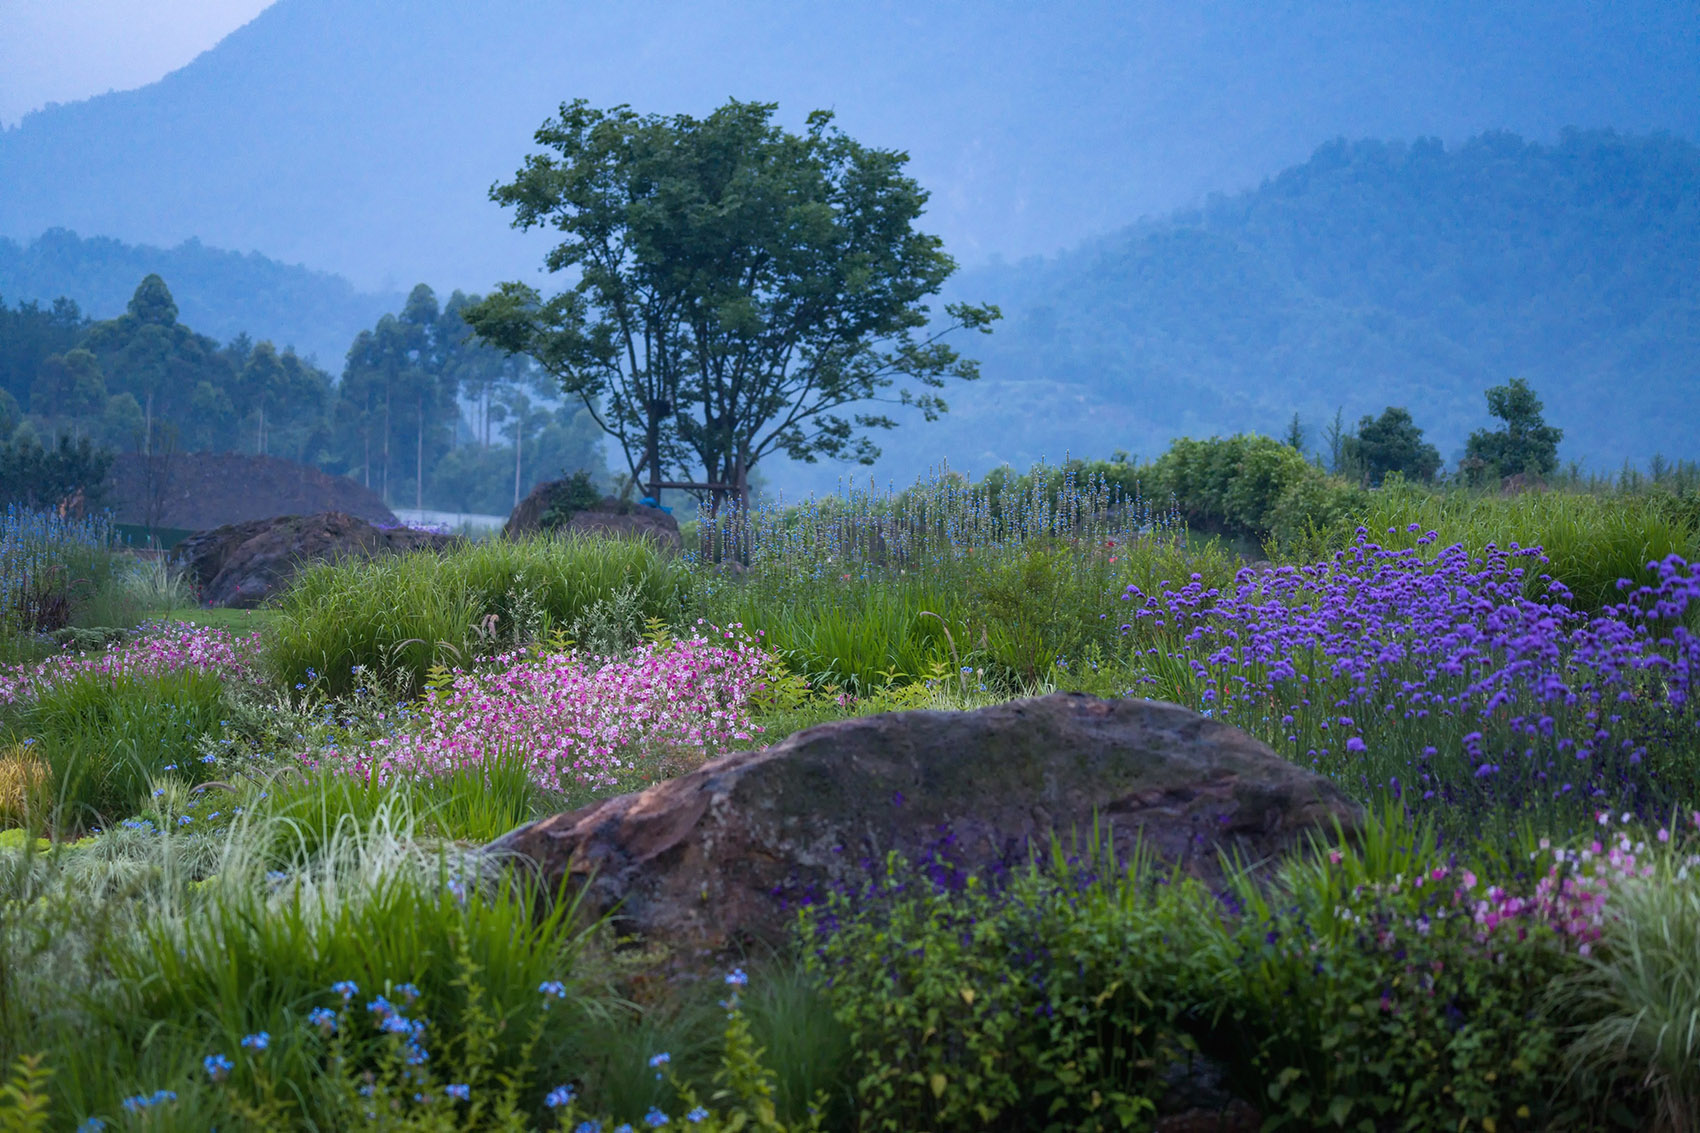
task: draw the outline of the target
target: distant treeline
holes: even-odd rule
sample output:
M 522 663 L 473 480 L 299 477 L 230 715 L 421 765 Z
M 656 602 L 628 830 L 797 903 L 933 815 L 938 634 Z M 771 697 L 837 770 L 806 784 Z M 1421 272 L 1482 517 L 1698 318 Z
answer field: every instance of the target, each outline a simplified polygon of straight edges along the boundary
M 1451 467 L 1480 418 L 1482 390 L 1521 376 L 1540 391 L 1567 436 L 1561 455 L 1602 471 L 1660 450 L 1676 459 L 1700 454 L 1700 146 L 1673 136 L 1573 131 L 1551 146 L 1491 132 L 1450 150 L 1439 143 L 1334 142 L 1252 191 L 1212 198 L 1204 207 L 1137 225 L 1054 258 L 964 271 L 949 291 L 1001 304 L 1007 319 L 976 351 L 986 381 L 953 395 L 950 415 L 929 438 L 915 468 L 891 467 L 899 483 L 943 453 L 984 468 L 989 458 L 1018 464 L 1072 450 L 1158 452 L 1175 436 L 1254 430 L 1276 436 L 1297 410 L 1314 442 L 1338 408 L 1352 421 L 1390 405 L 1408 406 Z
M 232 451 L 280 456 L 358 479 L 393 505 L 502 514 L 537 481 L 580 469 L 605 476 L 600 433 L 581 406 L 553 406 L 538 374 L 525 362 L 473 342 L 458 313 L 472 298 L 457 291 L 441 306 L 429 287 L 417 286 L 401 308 L 358 333 L 346 351 L 339 380 L 292 349 L 239 334 L 222 344 L 184 324 L 166 281 L 151 273 L 136 287 L 124 314 L 110 320 L 91 321 L 73 301 L 0 303 L 0 438 L 8 468 L 53 462 L 62 438 L 115 452 Z

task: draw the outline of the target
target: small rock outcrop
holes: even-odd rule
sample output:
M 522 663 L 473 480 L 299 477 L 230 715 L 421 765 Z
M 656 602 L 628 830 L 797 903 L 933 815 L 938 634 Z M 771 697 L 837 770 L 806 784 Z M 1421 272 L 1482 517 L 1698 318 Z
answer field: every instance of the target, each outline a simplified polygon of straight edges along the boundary
M 664 553 L 678 554 L 684 543 L 677 523 L 670 514 L 658 508 L 623 503 L 612 496 L 605 497 L 587 507 L 570 512 L 563 524 L 545 525 L 552 507 L 558 509 L 560 497 L 569 490 L 571 482 L 562 480 L 539 484 L 515 507 L 503 529 L 503 534 L 509 538 L 546 530 L 600 535 L 608 537 L 646 539 Z
M 283 516 L 224 526 L 191 536 L 173 548 L 172 559 L 184 566 L 202 601 L 213 606 L 255 609 L 285 588 L 303 563 L 346 557 L 367 559 L 383 555 L 423 549 L 436 551 L 459 543 L 459 537 L 400 528 L 382 529 L 362 519 L 338 511 L 311 515 Z
M 741 939 L 783 940 L 790 918 L 775 893 L 818 891 L 834 881 L 856 882 L 865 859 L 880 859 L 890 848 L 920 854 L 950 832 L 952 858 L 968 867 L 1024 862 L 1030 846 L 1047 847 L 1050 835 L 1090 837 L 1095 813 L 1125 861 L 1135 843 L 1197 876 L 1215 877 L 1221 848 L 1256 862 L 1287 851 L 1336 820 L 1350 833 L 1359 830 L 1364 812 L 1327 779 L 1285 761 L 1244 732 L 1171 704 L 1054 693 L 968 712 L 912 711 L 836 721 L 806 729 L 767 749 L 724 755 L 681 777 L 518 828 L 486 848 L 535 865 L 546 882 L 588 885 L 587 902 L 600 912 L 619 904 L 626 928 L 698 955 L 711 954 Z

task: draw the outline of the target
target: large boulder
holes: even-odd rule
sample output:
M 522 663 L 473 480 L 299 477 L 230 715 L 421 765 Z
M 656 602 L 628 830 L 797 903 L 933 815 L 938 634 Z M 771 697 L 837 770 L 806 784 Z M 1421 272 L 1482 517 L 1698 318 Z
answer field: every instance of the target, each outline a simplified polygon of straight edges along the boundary
M 400 528 L 380 528 L 362 519 L 338 511 L 311 515 L 281 516 L 225 526 L 191 536 L 172 549 L 172 560 L 184 566 L 205 604 L 237 608 L 257 608 L 284 589 L 303 563 L 340 558 L 364 559 L 415 550 L 440 550 L 462 541 L 458 537 Z
M 547 527 L 545 521 L 553 507 L 559 515 L 558 503 L 569 488 L 570 480 L 540 483 L 515 507 L 503 529 L 503 534 L 509 538 L 546 530 L 621 538 L 643 538 L 665 554 L 678 554 L 684 545 L 678 524 L 670 514 L 658 508 L 624 503 L 610 495 L 585 508 L 571 511 L 564 523 Z
M 822 892 L 833 882 L 854 882 L 863 862 L 895 849 L 917 856 L 952 834 L 952 859 L 971 867 L 1024 861 L 1031 847 L 1047 846 L 1051 835 L 1090 837 L 1095 815 L 1125 861 L 1136 843 L 1198 877 L 1218 877 L 1218 851 L 1228 849 L 1257 862 L 1293 849 L 1306 834 L 1339 823 L 1350 833 L 1359 830 L 1364 812 L 1327 779 L 1286 761 L 1244 732 L 1169 703 L 1060 693 L 966 712 L 916 711 L 841 720 L 806 729 L 764 750 L 728 754 L 678 778 L 518 828 L 486 848 L 536 865 L 545 882 L 587 886 L 588 903 L 600 912 L 618 906 L 627 927 L 651 939 L 682 946 L 683 955 L 712 954 L 742 938 L 781 940 L 790 919 L 776 893 Z

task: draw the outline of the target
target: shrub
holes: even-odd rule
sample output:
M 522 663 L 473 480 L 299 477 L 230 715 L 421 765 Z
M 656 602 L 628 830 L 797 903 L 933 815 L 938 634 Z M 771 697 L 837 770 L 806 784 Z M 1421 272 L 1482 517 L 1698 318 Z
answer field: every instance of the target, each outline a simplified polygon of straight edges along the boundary
M 998 878 L 959 873 L 943 856 L 913 867 L 895 854 L 859 893 L 833 892 L 824 907 L 805 906 L 801 925 L 810 967 L 849 1034 L 855 1062 L 855 1096 L 862 1128 L 878 1130 L 1082 1130 L 1144 1127 L 1165 1090 L 1162 1071 L 1190 1045 L 1176 1026 L 1185 1003 L 1173 994 L 1190 952 L 1191 908 L 1208 917 L 1209 894 L 1190 884 L 1154 887 L 1142 862 L 1123 874 L 1103 857 L 1097 875 L 1058 855 L 1042 870 L 1035 865 Z
M 1296 450 L 1271 438 L 1245 434 L 1208 440 L 1178 439 L 1152 466 L 1152 488 L 1160 495 L 1171 495 L 1188 524 L 1201 530 L 1262 540 L 1270 531 L 1272 513 L 1283 494 L 1302 480 L 1322 476 Z
M 405 695 L 417 694 L 434 664 L 472 665 L 476 658 L 548 638 L 551 628 L 569 627 L 593 606 L 630 587 L 638 594 L 643 615 L 671 622 L 679 619 L 689 581 L 683 569 L 639 541 L 556 535 L 470 544 L 441 554 L 416 553 L 363 562 L 316 564 L 305 569 L 279 601 L 279 616 L 266 633 L 272 674 L 287 688 L 318 680 L 321 693 L 339 699 L 362 682 L 356 667 L 392 682 Z

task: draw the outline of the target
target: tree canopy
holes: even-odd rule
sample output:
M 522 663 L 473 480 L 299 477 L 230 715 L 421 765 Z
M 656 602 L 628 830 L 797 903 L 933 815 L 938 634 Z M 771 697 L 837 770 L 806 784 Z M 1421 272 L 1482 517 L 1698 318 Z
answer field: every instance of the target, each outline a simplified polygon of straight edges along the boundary
M 622 445 L 633 481 L 643 472 L 652 488 L 700 467 L 707 483 L 734 485 L 771 453 L 811 463 L 822 457 L 873 462 L 880 450 L 856 429 L 894 428 L 892 418 L 860 408 L 874 401 L 918 407 L 929 421 L 948 408 L 936 390 L 950 377 L 974 379 L 978 368 L 942 340 L 953 329 L 989 330 L 998 309 L 964 303 L 947 305 L 948 321 L 932 325 L 924 303 L 956 268 L 938 238 L 915 231 L 928 194 L 903 172 L 907 154 L 863 146 L 834 128 L 830 112 L 814 111 L 801 135 L 773 123 L 774 104 L 730 101 L 705 118 L 641 116 L 622 106 L 603 112 L 579 100 L 564 105 L 534 136 L 545 152 L 531 154 L 512 182 L 492 187 L 492 199 L 515 210 L 515 228 L 554 228 L 563 238 L 544 260 L 550 272 L 570 272 L 571 285 L 547 299 L 529 285 L 510 281 L 462 315 L 486 342 L 536 359 Z M 902 377 L 925 388 L 885 393 Z
M 1490 414 L 1504 422 L 1503 428 L 1494 431 L 1478 430 L 1470 435 L 1466 449 L 1465 470 L 1474 478 L 1522 475 L 1549 476 L 1557 466 L 1557 446 L 1564 434 L 1562 429 L 1544 424 L 1543 404 L 1524 379 L 1514 378 L 1507 384 L 1489 388 L 1486 393 Z
M 1342 438 L 1344 465 L 1370 486 L 1379 486 L 1389 473 L 1396 472 L 1411 480 L 1432 481 L 1442 466 L 1442 459 L 1437 449 L 1423 440 L 1423 430 L 1416 426 L 1408 409 L 1388 406 L 1379 418 L 1366 415 L 1361 419 L 1356 433 Z

